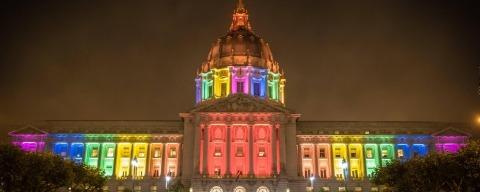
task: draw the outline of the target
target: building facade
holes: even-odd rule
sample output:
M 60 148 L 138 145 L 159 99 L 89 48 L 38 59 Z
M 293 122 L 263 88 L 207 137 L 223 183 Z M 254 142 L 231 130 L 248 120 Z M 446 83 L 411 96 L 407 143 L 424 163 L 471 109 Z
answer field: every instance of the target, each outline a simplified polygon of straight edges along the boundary
M 180 183 L 195 192 L 294 192 L 313 191 L 379 191 L 380 187 L 371 185 L 368 179 L 375 169 L 395 159 L 405 160 L 425 155 L 431 151 L 444 152 L 455 152 L 466 143 L 470 135 L 470 128 L 467 124 L 431 122 L 357 122 L 299 121 L 301 115 L 285 107 L 285 94 L 286 79 L 283 71 L 273 57 L 268 43 L 253 32 L 248 13 L 241 0 L 233 12 L 232 22 L 228 32 L 214 43 L 205 61 L 201 65 L 195 78 L 195 106 L 187 112 L 181 113 L 179 121 L 37 121 L 11 132 L 12 143 L 19 146 L 25 151 L 38 152 L 48 151 L 67 159 L 101 169 L 110 178 L 104 191 L 122 191 L 128 189 L 139 191 L 165 191 L 170 186 Z

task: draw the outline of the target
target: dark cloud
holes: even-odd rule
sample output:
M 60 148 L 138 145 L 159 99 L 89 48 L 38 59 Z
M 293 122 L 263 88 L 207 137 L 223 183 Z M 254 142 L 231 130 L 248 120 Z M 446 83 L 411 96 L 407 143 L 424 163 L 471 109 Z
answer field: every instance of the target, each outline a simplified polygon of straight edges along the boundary
M 183 1 L 175 0 L 153 1 L 4 1 L 0 3 L 0 121 L 55 119 L 178 119 L 178 113 L 190 109 L 194 103 L 193 79 L 197 68 L 205 58 L 212 42 L 225 33 L 230 23 L 234 1 Z M 287 73 L 287 105 L 302 114 L 304 120 L 381 120 L 470 121 L 475 113 L 480 113 L 480 99 L 477 93 L 480 34 L 478 18 L 480 10 L 475 1 L 360 1 L 354 0 L 300 1 L 261 0 L 263 1 L 246 1 L 254 30 L 270 43 L 275 57 Z

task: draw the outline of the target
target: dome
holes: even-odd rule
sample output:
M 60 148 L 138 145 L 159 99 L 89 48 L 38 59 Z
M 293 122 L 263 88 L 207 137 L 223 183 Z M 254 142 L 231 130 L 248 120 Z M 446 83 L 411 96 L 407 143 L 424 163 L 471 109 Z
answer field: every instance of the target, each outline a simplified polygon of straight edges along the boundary
M 233 14 L 233 18 L 231 26 L 227 34 L 219 38 L 212 46 L 207 57 L 207 59 L 202 65 L 199 72 L 206 72 L 213 68 L 221 68 L 229 66 L 250 66 L 267 69 L 272 72 L 279 73 L 280 71 L 278 63 L 274 60 L 268 43 L 254 33 L 248 20 L 248 11 L 243 7 L 243 3 L 240 2 Z
M 232 23 L 226 35 L 219 38 L 213 43 L 206 60 L 202 64 L 197 73 L 195 80 L 195 101 L 198 103 L 209 100 L 223 98 L 236 94 L 243 94 L 283 104 L 285 103 L 285 84 L 286 80 L 283 71 L 281 71 L 279 65 L 273 58 L 269 45 L 261 38 L 254 33 L 248 19 L 248 11 L 243 7 L 243 2 L 239 0 L 236 8 L 233 13 Z

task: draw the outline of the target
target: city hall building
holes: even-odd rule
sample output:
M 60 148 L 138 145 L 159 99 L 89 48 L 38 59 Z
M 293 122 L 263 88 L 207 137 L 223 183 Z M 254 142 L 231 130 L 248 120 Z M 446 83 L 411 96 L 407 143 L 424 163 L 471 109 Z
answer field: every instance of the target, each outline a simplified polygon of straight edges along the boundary
M 201 64 L 194 79 L 196 105 L 190 110 L 179 114 L 179 121 L 36 121 L 10 132 L 12 142 L 26 151 L 37 152 L 48 151 L 76 162 L 99 168 L 110 178 L 103 190 L 112 192 L 127 190 L 161 192 L 175 183 L 181 183 L 189 190 L 195 192 L 291 192 L 318 191 L 380 191 L 381 187 L 370 184 L 369 178 L 376 168 L 383 166 L 395 159 L 403 160 L 423 156 L 432 151 L 443 152 L 455 152 L 468 141 L 472 129 L 466 124 L 431 122 L 345 122 L 323 121 L 301 121 L 301 114 L 286 107 L 285 93 L 286 77 L 279 63 L 275 61 L 267 42 L 255 34 L 250 23 L 247 10 L 241 1 L 236 6 L 228 33 L 215 41 L 208 54 L 206 61 Z

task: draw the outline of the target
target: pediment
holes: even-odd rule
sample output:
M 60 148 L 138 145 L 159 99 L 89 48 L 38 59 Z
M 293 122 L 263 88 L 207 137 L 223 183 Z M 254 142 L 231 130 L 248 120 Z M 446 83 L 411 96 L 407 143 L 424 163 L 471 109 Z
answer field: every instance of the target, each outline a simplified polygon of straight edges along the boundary
M 288 109 L 282 104 L 272 101 L 270 101 L 244 94 L 239 94 L 237 93 L 224 98 L 215 99 L 207 101 L 204 101 L 195 106 L 190 112 L 273 112 L 288 113 L 292 113 L 292 111 Z
M 41 135 L 48 134 L 48 133 L 42 130 L 38 129 L 38 128 L 31 125 L 27 125 L 17 130 L 15 130 L 9 133 L 9 135 Z
M 471 136 L 471 134 L 467 132 L 460 129 L 459 129 L 452 127 L 448 127 L 432 134 L 434 136 Z

